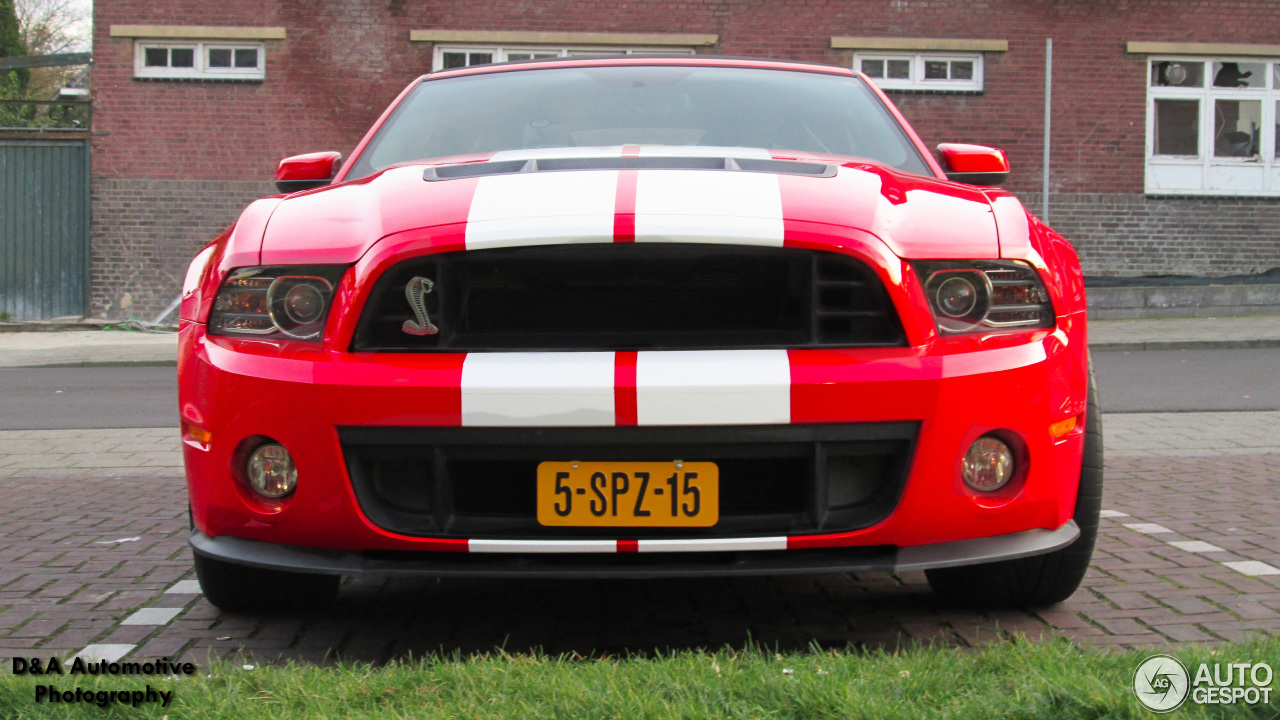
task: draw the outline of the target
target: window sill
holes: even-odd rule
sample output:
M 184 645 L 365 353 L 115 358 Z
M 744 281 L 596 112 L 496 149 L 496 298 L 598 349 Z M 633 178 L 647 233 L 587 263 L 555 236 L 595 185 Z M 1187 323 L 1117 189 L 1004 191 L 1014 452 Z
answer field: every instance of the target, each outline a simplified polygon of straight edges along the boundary
M 250 79 L 236 78 L 194 77 L 175 77 L 171 78 L 159 77 L 140 77 L 134 76 L 133 80 L 139 82 L 174 83 L 210 83 L 233 84 L 264 84 L 265 78 Z
M 944 95 L 953 96 L 957 95 L 980 96 L 985 94 L 985 90 L 981 89 L 962 89 L 953 90 L 934 88 L 879 88 L 884 92 L 888 94 L 892 93 L 914 95 Z
M 1207 200 L 1214 199 L 1239 199 L 1280 200 L 1280 191 L 1267 192 L 1257 191 L 1198 190 L 1150 189 L 1145 189 L 1143 195 L 1148 198 L 1155 199 L 1186 199 L 1190 198 Z

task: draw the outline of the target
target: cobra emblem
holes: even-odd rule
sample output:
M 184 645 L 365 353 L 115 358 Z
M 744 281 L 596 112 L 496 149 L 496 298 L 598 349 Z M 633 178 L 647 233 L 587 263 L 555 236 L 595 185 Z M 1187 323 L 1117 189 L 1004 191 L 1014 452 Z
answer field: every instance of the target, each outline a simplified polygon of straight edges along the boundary
M 404 333 L 417 336 L 432 335 L 439 333 L 439 328 L 430 321 L 426 307 L 425 296 L 432 291 L 434 284 L 430 279 L 415 276 L 405 285 L 405 295 L 416 317 L 416 320 L 406 320 L 401 327 Z

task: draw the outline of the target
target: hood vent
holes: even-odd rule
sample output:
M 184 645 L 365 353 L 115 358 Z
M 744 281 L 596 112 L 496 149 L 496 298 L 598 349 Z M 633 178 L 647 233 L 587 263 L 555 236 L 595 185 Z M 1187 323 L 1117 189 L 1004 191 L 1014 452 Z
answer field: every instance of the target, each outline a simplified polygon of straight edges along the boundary
M 833 177 L 836 173 L 836 165 L 785 160 L 751 158 L 654 156 L 646 157 L 543 158 L 537 159 L 481 162 L 429 167 L 424 170 L 424 181 L 438 181 L 495 175 L 552 171 L 593 170 L 636 170 L 645 169 L 710 170 L 797 175 L 815 177 Z

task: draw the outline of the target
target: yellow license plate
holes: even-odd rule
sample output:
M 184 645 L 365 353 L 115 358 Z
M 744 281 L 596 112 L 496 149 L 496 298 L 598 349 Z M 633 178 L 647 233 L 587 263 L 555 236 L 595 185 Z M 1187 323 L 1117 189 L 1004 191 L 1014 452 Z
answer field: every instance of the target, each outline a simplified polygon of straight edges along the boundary
M 718 466 L 709 462 L 673 462 L 542 462 L 537 468 L 537 520 L 543 526 L 654 527 L 709 527 L 718 522 Z

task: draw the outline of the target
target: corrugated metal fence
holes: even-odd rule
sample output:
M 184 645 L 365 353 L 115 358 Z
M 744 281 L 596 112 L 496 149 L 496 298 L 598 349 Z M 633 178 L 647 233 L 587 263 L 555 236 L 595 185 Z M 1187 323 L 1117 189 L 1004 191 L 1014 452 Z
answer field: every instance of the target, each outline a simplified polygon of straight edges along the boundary
M 0 319 L 36 320 L 87 313 L 89 261 L 89 198 L 88 175 L 89 149 L 87 139 L 7 139 L 0 134 Z

